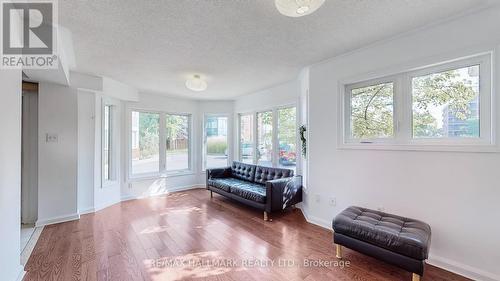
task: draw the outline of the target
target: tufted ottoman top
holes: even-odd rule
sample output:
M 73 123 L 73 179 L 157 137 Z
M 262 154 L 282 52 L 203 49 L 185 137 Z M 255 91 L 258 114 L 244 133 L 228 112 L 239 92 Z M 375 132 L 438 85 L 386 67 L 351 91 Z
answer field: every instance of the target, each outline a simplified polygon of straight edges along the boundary
M 337 233 L 366 242 L 406 256 L 420 260 L 427 260 L 431 236 L 431 229 L 429 225 L 420 221 L 359 207 L 349 207 L 338 215 L 333 222 L 333 230 Z

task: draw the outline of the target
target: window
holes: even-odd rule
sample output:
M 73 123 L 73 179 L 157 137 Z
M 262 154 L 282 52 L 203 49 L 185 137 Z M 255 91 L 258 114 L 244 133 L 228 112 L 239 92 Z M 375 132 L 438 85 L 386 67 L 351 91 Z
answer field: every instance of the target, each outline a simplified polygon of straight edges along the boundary
M 480 138 L 479 118 L 479 81 L 480 65 L 466 67 L 414 77 L 412 81 L 413 109 L 413 136 L 416 138 Z
M 240 161 L 247 163 L 255 163 L 262 166 L 277 167 L 291 169 L 295 169 L 299 154 L 297 152 L 297 110 L 295 106 L 287 106 L 273 109 L 252 114 L 240 114 L 239 130 L 240 134 L 240 142 L 239 147 Z
M 290 107 L 288 108 L 283 108 L 278 110 L 278 132 L 279 154 L 279 167 L 288 168 L 295 168 L 297 159 L 297 149 L 296 145 L 297 139 L 296 107 Z
M 160 126 L 160 113 L 155 113 L 132 111 L 132 122 L 131 126 L 132 130 L 132 138 L 137 138 L 137 140 L 131 139 L 132 146 L 131 157 L 132 161 L 131 166 L 131 174 L 134 175 L 159 173 L 160 169 L 159 155 L 161 150 L 159 148 L 160 134 L 159 130 Z M 134 147 L 134 143 L 139 145 Z
M 205 126 L 204 165 L 205 169 L 225 167 L 228 165 L 228 141 L 227 137 L 228 131 L 228 116 L 206 116 L 205 121 Z
M 491 55 L 488 54 L 456 61 L 370 81 L 346 85 L 343 97 L 344 111 L 343 119 L 344 129 L 343 146 L 352 144 L 358 147 L 370 147 L 370 144 L 386 144 L 411 145 L 426 144 L 426 149 L 431 145 L 445 145 L 449 148 L 454 145 L 460 150 L 466 149 L 472 145 L 493 145 L 493 130 L 491 120 L 492 115 L 491 106 L 492 95 L 491 86 Z
M 264 166 L 273 166 L 273 111 L 266 111 L 257 113 L 257 164 Z
M 166 173 L 168 175 L 183 173 L 191 171 L 191 115 L 187 114 L 176 114 L 152 112 L 132 111 L 131 116 L 131 140 L 130 144 L 131 154 L 131 160 L 130 177 L 155 176 Z
M 113 180 L 112 169 L 112 109 L 112 105 L 104 105 L 103 110 L 103 119 L 102 142 L 102 176 L 103 182 L 105 182 Z
M 245 115 L 240 115 L 240 155 L 240 161 L 244 163 L 253 164 L 254 147 L 253 142 L 254 144 L 254 118 L 252 114 Z
M 349 110 L 350 114 L 349 135 L 351 139 L 372 139 L 389 138 L 394 136 L 393 115 L 393 97 L 394 85 L 391 81 L 390 83 L 383 83 L 360 87 L 353 86 L 349 91 L 350 95 L 350 106 Z
M 184 115 L 179 115 L 167 114 L 166 117 L 166 167 L 167 172 L 190 170 L 190 157 L 189 153 L 190 149 L 190 138 L 189 134 L 190 130 L 190 116 Z

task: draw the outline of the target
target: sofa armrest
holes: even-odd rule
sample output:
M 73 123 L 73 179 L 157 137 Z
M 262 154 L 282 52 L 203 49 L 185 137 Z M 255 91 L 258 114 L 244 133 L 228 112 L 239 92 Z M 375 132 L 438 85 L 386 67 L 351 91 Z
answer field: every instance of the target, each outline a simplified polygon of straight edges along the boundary
M 206 169 L 206 186 L 208 190 L 208 181 L 209 179 L 218 178 L 226 178 L 231 176 L 231 170 L 232 169 L 229 167 L 224 168 Z
M 269 212 L 281 210 L 285 209 L 292 205 L 296 204 L 302 201 L 302 176 L 294 176 L 270 181 L 266 182 L 266 194 L 267 198 L 266 207 L 266 211 Z

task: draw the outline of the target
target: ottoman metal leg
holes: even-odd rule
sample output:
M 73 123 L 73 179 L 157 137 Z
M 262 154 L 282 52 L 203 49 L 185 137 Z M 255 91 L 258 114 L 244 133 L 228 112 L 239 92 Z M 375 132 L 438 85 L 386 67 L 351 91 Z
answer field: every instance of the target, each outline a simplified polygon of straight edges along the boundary
M 264 221 L 268 221 L 269 217 L 268 219 L 268 214 L 265 210 L 264 213 Z
M 335 244 L 336 248 L 336 256 L 337 258 L 342 259 L 342 246 L 337 244 Z
M 210 191 L 210 197 L 213 198 L 213 193 L 214 192 Z
M 413 273 L 412 276 L 412 281 L 420 281 L 420 278 L 421 276 L 415 273 Z

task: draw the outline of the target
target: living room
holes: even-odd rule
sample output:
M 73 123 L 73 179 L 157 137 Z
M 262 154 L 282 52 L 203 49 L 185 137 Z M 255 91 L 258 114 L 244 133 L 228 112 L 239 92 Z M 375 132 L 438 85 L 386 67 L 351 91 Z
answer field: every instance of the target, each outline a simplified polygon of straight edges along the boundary
M 2 2 L 2 66 L 0 76 L 2 91 L 0 218 L 3 224 L 0 234 L 0 270 L 3 280 L 446 280 L 500 280 L 500 232 L 499 179 L 500 156 L 497 85 L 500 73 L 500 6 L 493 0 L 398 1 L 394 0 L 356 1 L 330 0 L 218 1 L 48 1 Z M 50 46 L 50 55 L 30 46 L 34 37 L 37 45 Z M 51 4 L 44 9 L 35 2 Z

